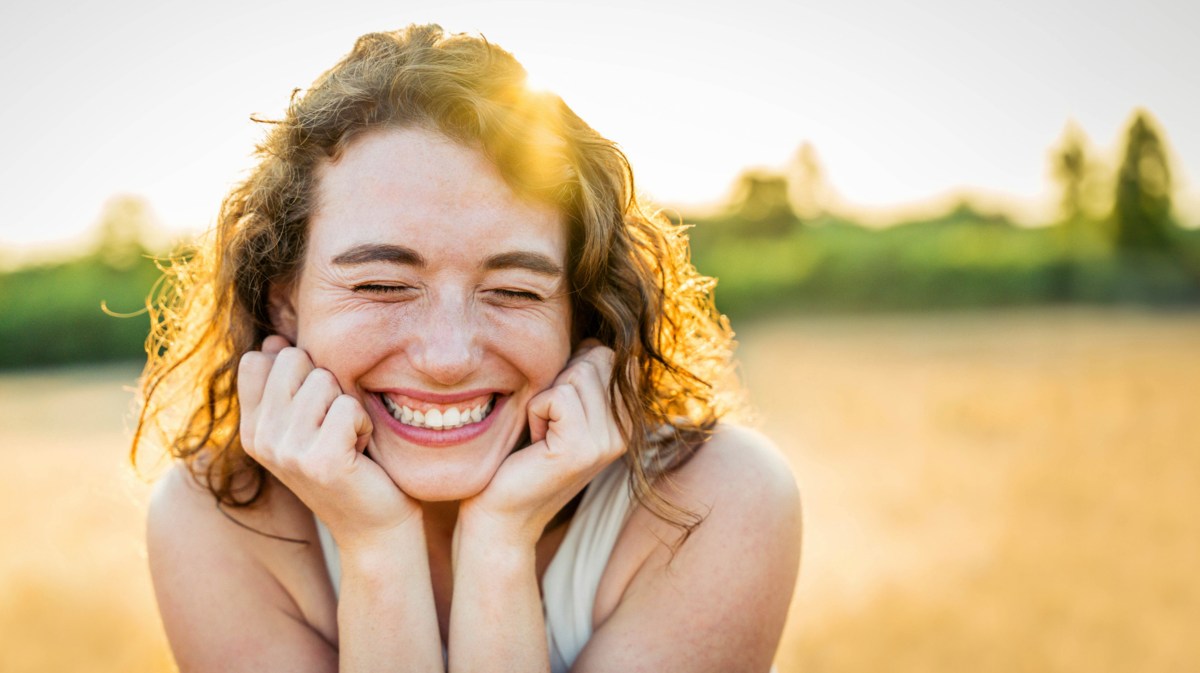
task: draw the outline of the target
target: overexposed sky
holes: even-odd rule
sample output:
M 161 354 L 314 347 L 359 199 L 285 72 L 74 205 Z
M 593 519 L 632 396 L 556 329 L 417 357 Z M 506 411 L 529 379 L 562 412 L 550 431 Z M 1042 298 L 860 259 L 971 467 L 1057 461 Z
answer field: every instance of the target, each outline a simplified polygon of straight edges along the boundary
M 279 115 L 294 87 L 304 87 L 346 52 L 360 33 L 434 20 L 452 31 L 479 32 L 516 54 L 539 84 L 559 93 L 585 120 L 623 146 L 633 163 L 641 190 L 669 205 L 710 204 L 724 198 L 734 177 L 746 166 L 783 167 L 802 142 L 812 142 L 842 204 L 867 211 L 909 206 L 964 190 L 1009 197 L 1032 213 L 1049 199 L 1047 152 L 1074 118 L 1101 152 L 1114 152 L 1133 108 L 1149 108 L 1166 131 L 1185 190 L 1179 205 L 1190 222 L 1200 222 L 1200 95 L 1194 67 L 1200 63 L 1200 5 L 1192 0 L 962 2 L 958 0 L 743 0 L 736 2 L 637 0 L 512 2 L 400 1 L 175 3 L 119 0 L 101 3 L 6 3 L 0 10 L 0 62 L 4 76 L 0 123 L 6 138 L 0 157 L 0 248 L 78 242 L 114 193 L 145 196 L 164 226 L 195 231 L 211 225 L 222 195 L 246 167 L 260 129 L 248 120 L 250 114 Z

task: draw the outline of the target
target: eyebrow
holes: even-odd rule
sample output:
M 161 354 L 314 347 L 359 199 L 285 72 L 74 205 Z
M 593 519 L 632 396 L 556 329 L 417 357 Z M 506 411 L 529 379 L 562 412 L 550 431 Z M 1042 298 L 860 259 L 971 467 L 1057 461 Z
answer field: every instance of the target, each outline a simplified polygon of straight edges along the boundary
M 385 262 L 393 264 L 423 267 L 427 265 L 424 259 L 418 252 L 404 246 L 385 244 L 362 244 L 351 248 L 333 257 L 332 264 L 343 266 L 359 265 L 377 262 Z
M 404 246 L 388 244 L 363 244 L 353 247 L 333 257 L 332 263 L 341 266 L 350 266 L 381 262 L 399 265 L 425 267 L 428 263 L 418 252 Z M 523 269 L 542 275 L 557 277 L 564 275 L 563 268 L 549 257 L 540 253 L 528 251 L 511 251 L 492 255 L 486 259 L 483 266 L 486 270 Z
M 563 275 L 563 269 L 549 257 L 540 253 L 524 251 L 513 251 L 493 255 L 485 261 L 484 268 L 488 270 L 509 269 L 514 268 L 526 270 L 543 275 L 557 277 Z

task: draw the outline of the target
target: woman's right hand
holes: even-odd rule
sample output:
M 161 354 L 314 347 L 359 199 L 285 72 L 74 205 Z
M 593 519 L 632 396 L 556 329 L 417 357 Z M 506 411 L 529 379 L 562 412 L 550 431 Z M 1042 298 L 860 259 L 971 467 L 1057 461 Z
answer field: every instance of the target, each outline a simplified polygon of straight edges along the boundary
M 238 372 L 238 395 L 241 413 L 240 431 L 243 448 L 302 500 L 328 528 L 341 549 L 370 545 L 421 512 L 418 503 L 403 492 L 377 463 L 363 452 L 370 444 L 373 427 L 368 415 L 358 399 L 343 393 L 333 373 L 314 366 L 306 352 L 291 345 L 283 336 L 273 335 L 264 340 L 261 351 L 248 351 L 241 359 Z

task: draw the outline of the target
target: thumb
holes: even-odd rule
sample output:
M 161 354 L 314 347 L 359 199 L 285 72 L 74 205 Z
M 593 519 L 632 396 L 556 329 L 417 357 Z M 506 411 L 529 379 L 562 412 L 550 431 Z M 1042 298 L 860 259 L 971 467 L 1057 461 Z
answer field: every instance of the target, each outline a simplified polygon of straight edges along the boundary
M 544 440 L 548 432 L 549 424 L 554 420 L 553 387 L 536 395 L 529 401 L 527 413 L 531 444 L 536 444 Z
M 361 453 L 370 440 L 373 430 L 373 426 L 369 416 L 359 401 L 352 396 L 344 393 L 335 398 L 329 408 L 321 427 L 321 433 L 336 433 L 342 446 L 349 444 L 352 437 L 355 450 Z
M 373 425 L 369 416 L 359 403 L 355 399 L 355 408 L 354 429 L 356 436 L 355 448 L 360 454 L 368 447 L 373 433 Z

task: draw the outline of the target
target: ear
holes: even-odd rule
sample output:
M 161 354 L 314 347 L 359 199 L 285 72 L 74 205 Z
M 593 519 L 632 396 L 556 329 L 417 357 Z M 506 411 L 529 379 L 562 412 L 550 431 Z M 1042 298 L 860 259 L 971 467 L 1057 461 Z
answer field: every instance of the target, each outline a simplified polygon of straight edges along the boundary
M 273 283 L 269 289 L 268 298 L 268 308 L 272 326 L 275 332 L 287 338 L 290 343 L 297 344 L 298 321 L 295 306 L 295 295 L 292 284 L 281 284 Z

